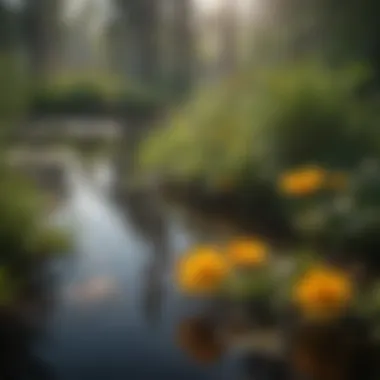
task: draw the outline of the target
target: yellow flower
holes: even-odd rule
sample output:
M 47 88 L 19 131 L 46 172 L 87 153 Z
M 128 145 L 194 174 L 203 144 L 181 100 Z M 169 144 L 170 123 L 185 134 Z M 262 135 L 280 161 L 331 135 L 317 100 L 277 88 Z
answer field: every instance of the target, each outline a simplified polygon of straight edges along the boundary
M 224 256 L 212 247 L 205 247 L 197 249 L 193 252 L 180 259 L 177 270 L 178 282 L 181 288 L 186 292 L 190 294 L 212 294 L 218 291 L 229 273 L 229 266 Z
M 266 244 L 259 240 L 254 239 L 252 240 L 246 239 L 242 239 L 233 242 L 228 246 L 227 253 L 228 258 L 232 265 L 239 267 L 249 268 L 256 267 L 263 265 L 267 261 L 268 255 L 268 248 Z
M 286 173 L 282 175 L 280 179 L 278 184 L 280 191 L 287 195 L 300 196 L 308 195 L 312 194 L 316 192 L 322 188 L 325 182 L 326 176 L 326 172 L 324 169 L 317 167 L 303 167 Z
M 190 357 L 203 364 L 212 364 L 220 358 L 223 352 L 223 346 L 217 339 L 215 328 L 215 324 L 200 317 L 194 317 L 185 320 L 179 325 L 178 332 L 178 342 L 180 346 Z
M 320 267 L 312 270 L 305 274 L 298 284 L 295 286 L 293 297 L 296 304 L 304 314 L 305 316 L 316 317 L 332 316 L 341 313 L 348 305 L 352 298 L 353 290 L 352 283 L 347 275 L 344 273 L 332 268 L 324 268 Z

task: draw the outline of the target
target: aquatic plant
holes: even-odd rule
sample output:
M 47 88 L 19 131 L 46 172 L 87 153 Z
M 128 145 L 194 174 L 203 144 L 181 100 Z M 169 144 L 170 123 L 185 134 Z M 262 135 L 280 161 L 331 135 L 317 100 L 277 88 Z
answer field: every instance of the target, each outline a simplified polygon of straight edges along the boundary
M 226 250 L 227 256 L 232 265 L 239 268 L 255 268 L 260 267 L 267 262 L 269 249 L 265 243 L 258 239 L 238 239 L 238 240 L 231 242 L 228 246 Z
M 281 175 L 279 182 L 278 187 L 281 193 L 285 195 L 292 196 L 301 196 L 310 195 L 314 194 L 323 188 L 326 178 L 326 171 L 322 168 L 314 166 L 316 167 L 307 167 L 299 168 L 295 170 L 287 172 Z
M 207 295 L 214 294 L 220 290 L 230 271 L 230 267 L 224 255 L 222 254 L 216 249 L 212 247 L 200 247 L 180 258 L 177 268 L 177 275 L 178 283 L 181 289 L 188 294 L 197 295 Z
M 301 313 L 304 318 L 325 318 L 341 316 L 349 307 L 354 295 L 354 287 L 350 278 L 345 272 L 326 266 L 312 269 L 303 274 L 293 289 L 293 302 Z

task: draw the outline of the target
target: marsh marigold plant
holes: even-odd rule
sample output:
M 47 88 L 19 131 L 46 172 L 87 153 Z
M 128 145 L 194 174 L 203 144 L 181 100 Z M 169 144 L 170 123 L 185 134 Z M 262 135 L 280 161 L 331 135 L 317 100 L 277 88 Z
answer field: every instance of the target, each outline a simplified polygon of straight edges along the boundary
M 295 286 L 293 294 L 293 299 L 296 305 L 305 317 L 329 317 L 341 315 L 348 308 L 353 296 L 353 287 L 352 282 L 347 274 L 336 269 L 323 267 L 308 270 Z
M 177 268 L 177 276 L 178 284 L 184 292 L 193 295 L 206 295 L 213 294 L 219 291 L 227 276 L 228 276 L 230 267 L 224 255 L 223 255 L 216 249 L 212 247 L 201 247 L 187 254 L 179 260 Z
M 261 266 L 267 262 L 269 249 L 265 243 L 258 239 L 241 239 L 232 242 L 228 245 L 227 250 L 227 256 L 231 264 L 236 267 L 247 268 L 255 268 Z
M 325 183 L 326 178 L 327 174 L 323 168 L 317 167 L 303 167 L 285 173 L 281 176 L 278 183 L 278 187 L 281 193 L 291 196 L 304 196 L 313 194 L 317 192 L 322 189 Z

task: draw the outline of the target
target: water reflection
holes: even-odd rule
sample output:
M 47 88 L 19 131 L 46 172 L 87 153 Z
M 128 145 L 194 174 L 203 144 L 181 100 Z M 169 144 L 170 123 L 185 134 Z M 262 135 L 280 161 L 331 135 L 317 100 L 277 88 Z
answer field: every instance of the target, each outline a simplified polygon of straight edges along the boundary
M 242 365 L 244 373 L 244 378 L 247 380 L 292 380 L 295 378 L 292 377 L 288 367 L 284 361 L 280 359 L 269 356 L 270 355 L 261 354 L 258 352 L 253 352 L 245 355 L 242 359 Z
M 145 315 L 146 319 L 150 324 L 154 326 L 159 322 L 161 317 L 163 300 L 165 295 L 163 287 L 164 286 L 162 276 L 161 266 L 157 264 L 153 261 L 151 265 L 147 268 L 145 280 L 146 280 L 146 283 L 143 296 L 143 308 Z
M 33 353 L 33 346 L 35 339 L 40 333 L 39 326 L 36 322 L 41 314 L 40 305 L 32 303 L 26 304 L 12 310 L 3 308 L 0 311 L 0 378 L 3 380 L 21 380 L 25 379 L 38 380 L 47 380 L 54 379 L 53 373 L 50 367 L 41 359 Z
M 202 226 L 200 235 L 194 234 L 190 227 L 186 227 L 149 194 L 129 194 L 119 203 L 109 197 L 110 177 L 102 168 L 99 175 L 85 174 L 80 168 L 71 166 L 68 184 L 71 193 L 64 214 L 68 222 L 75 229 L 76 247 L 72 255 L 59 261 L 58 274 L 57 304 L 50 316 L 47 328 L 47 339 L 41 342 L 40 351 L 52 360 L 55 372 L 62 379 L 138 379 L 145 380 L 156 379 L 207 380 L 236 379 L 227 372 L 221 376 L 221 368 L 225 363 L 224 348 L 218 338 L 214 325 L 209 318 L 195 317 L 180 321 L 181 315 L 194 310 L 182 296 L 175 293 L 166 280 L 170 276 L 173 256 L 195 240 L 210 238 L 208 230 Z M 52 378 L 48 372 L 40 370 L 41 379 Z M 19 362 L 31 362 L 35 359 L 23 359 L 19 353 Z M 36 368 L 45 367 L 37 362 Z M 7 377 L 18 380 L 17 376 Z M 210 367 L 203 364 L 216 364 Z
M 165 293 L 165 275 L 168 270 L 169 254 L 168 233 L 166 224 L 161 212 L 156 203 L 152 202 L 152 199 L 143 194 L 137 194 L 135 193 L 125 197 L 124 202 L 124 209 L 127 210 L 127 217 L 138 234 L 143 237 L 144 241 L 149 242 L 149 255 L 144 272 L 144 282 L 142 298 L 142 303 L 145 316 L 148 322 L 153 325 L 157 324 L 160 320 Z
M 197 362 L 206 365 L 213 364 L 221 358 L 224 352 L 224 348 L 217 334 L 217 327 L 214 320 L 205 316 L 194 316 L 182 320 L 178 327 L 178 344 L 188 356 Z
M 159 254 L 164 255 L 167 250 L 167 224 L 163 214 L 162 210 L 152 194 L 148 194 L 137 192 L 125 193 L 120 203 L 122 212 L 123 210 L 125 217 L 133 226 L 137 234 L 141 235 L 146 240 L 152 243 L 155 251 Z

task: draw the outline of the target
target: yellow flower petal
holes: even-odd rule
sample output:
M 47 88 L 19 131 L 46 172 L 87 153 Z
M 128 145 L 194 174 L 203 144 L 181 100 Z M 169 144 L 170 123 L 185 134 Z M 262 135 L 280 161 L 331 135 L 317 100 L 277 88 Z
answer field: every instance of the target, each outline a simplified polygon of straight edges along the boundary
M 181 289 L 190 294 L 208 294 L 217 292 L 227 276 L 229 272 L 229 266 L 224 256 L 215 249 L 211 247 L 202 247 L 204 248 L 199 248 L 181 258 L 178 264 L 177 271 L 178 283 Z
M 303 313 L 308 316 L 319 316 L 330 315 L 342 312 L 348 305 L 352 297 L 353 291 L 352 283 L 346 274 L 337 270 L 330 268 L 319 268 L 307 272 L 294 289 L 293 296 L 294 301 Z
M 301 168 L 283 174 L 279 180 L 278 186 L 280 191 L 287 195 L 298 196 L 309 195 L 314 193 L 320 190 L 324 185 L 326 178 L 327 173 L 324 169 L 317 167 L 307 167 Z
M 229 244 L 227 251 L 227 255 L 232 265 L 236 266 L 245 267 L 255 267 L 263 265 L 267 261 L 268 257 L 268 248 L 266 244 L 261 241 L 257 239 L 240 239 Z

